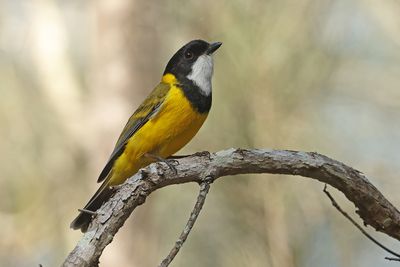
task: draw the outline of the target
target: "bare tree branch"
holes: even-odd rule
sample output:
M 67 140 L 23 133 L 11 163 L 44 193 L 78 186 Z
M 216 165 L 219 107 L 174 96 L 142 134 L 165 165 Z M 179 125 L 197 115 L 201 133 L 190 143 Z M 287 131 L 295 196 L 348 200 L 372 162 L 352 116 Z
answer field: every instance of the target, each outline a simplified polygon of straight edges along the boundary
M 177 241 L 176 241 L 174 246 L 171 250 L 167 257 L 163 260 L 159 266 L 160 267 L 165 267 L 169 266 L 169 265 L 175 257 L 186 240 L 197 219 L 200 212 L 203 206 L 210 187 L 210 182 L 203 182 L 200 186 L 200 191 L 195 205 L 192 211 L 188 221 L 185 227 Z
M 176 166 L 177 176 L 163 163 L 152 164 L 140 171 L 120 186 L 114 196 L 99 209 L 98 214 L 94 219 L 92 224 L 65 261 L 62 266 L 97 266 L 100 257 L 104 249 L 112 240 L 116 233 L 136 207 L 144 203 L 147 196 L 157 189 L 173 184 L 192 182 L 203 183 L 211 177 L 215 179 L 223 176 L 252 173 L 264 173 L 298 175 L 315 179 L 328 184 L 341 191 L 358 208 L 357 212 L 366 225 L 370 225 L 376 229 L 400 241 L 400 213 L 368 180 L 362 173 L 344 164 L 314 152 L 303 152 L 280 150 L 261 150 L 231 149 L 214 153 L 199 153 L 176 161 L 180 163 Z
M 385 259 L 390 260 L 400 261 L 400 254 L 397 253 L 391 250 L 382 244 L 365 231 L 362 226 L 361 226 L 349 215 L 342 209 L 327 189 L 327 185 L 325 184 L 323 191 L 327 196 L 330 200 L 332 205 L 347 219 L 357 228 L 360 230 L 363 235 L 364 235 L 374 243 L 380 247 L 387 252 L 398 258 L 393 258 L 385 257 Z
M 386 260 L 393 261 L 400 261 L 400 258 L 386 257 L 385 258 Z

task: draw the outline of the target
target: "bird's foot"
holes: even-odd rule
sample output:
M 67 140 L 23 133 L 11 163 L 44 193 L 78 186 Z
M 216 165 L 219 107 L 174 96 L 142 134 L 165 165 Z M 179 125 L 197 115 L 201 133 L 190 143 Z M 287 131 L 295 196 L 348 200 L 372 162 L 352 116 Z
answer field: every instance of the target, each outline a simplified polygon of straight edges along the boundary
M 173 171 L 176 176 L 178 174 L 177 170 L 174 165 L 178 165 L 179 163 L 178 161 L 172 158 L 170 158 L 166 159 L 157 155 L 152 154 L 148 153 L 145 153 L 145 156 L 149 158 L 155 159 L 166 164 L 171 170 L 172 171 Z
M 169 157 L 166 159 L 171 160 L 175 160 L 176 162 L 176 159 L 179 159 L 191 156 L 189 155 L 173 155 Z

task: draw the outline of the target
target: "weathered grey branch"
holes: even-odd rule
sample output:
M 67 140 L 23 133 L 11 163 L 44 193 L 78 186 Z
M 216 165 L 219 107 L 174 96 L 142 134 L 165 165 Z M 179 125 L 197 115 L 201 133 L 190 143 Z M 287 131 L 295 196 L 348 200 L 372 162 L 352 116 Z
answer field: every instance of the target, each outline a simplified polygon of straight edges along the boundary
M 200 212 L 203 206 L 210 187 L 210 182 L 206 181 L 200 185 L 200 191 L 195 205 L 192 211 L 188 221 L 184 229 L 168 255 L 167 256 L 161 263 L 158 267 L 165 267 L 169 266 L 169 265 L 175 257 L 186 240 L 197 219 Z
M 280 150 L 259 150 L 231 149 L 214 153 L 200 153 L 178 160 L 179 164 L 176 168 L 179 174 L 175 175 L 164 163 L 151 164 L 129 179 L 119 188 L 114 196 L 99 209 L 98 214 L 89 228 L 77 245 L 64 262 L 62 266 L 96 266 L 104 249 L 112 240 L 114 236 L 134 209 L 145 202 L 146 197 L 154 191 L 167 185 L 191 182 L 201 183 L 211 178 L 216 179 L 223 176 L 252 173 L 264 173 L 298 175 L 315 179 L 339 189 L 358 208 L 357 212 L 366 225 L 370 225 L 376 229 L 400 241 L 400 213 L 368 180 L 362 173 L 344 164 L 314 152 L 303 152 Z
M 348 220 L 358 229 L 360 230 L 360 232 L 374 243 L 390 254 L 397 257 L 398 258 L 385 257 L 385 259 L 392 260 L 400 261 L 400 254 L 399 254 L 388 248 L 378 241 L 364 230 L 362 226 L 357 223 L 349 214 L 343 210 L 332 196 L 328 191 L 327 188 L 327 184 L 325 184 L 323 191 L 327 196 L 330 200 L 332 205 Z

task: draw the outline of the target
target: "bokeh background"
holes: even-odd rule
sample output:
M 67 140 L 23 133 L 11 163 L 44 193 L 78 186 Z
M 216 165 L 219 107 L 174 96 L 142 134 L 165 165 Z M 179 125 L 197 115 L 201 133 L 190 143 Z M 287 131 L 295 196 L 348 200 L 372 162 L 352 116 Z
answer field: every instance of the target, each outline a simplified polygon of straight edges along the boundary
M 290 149 L 320 152 L 346 163 L 364 172 L 391 202 L 400 207 L 400 87 L 400 1 L 329 0 L 177 1 L 108 1 L 0 0 L 0 266 L 58 266 L 81 237 L 81 232 L 69 230 L 69 223 L 97 188 L 96 180 L 129 116 L 158 82 L 167 61 L 178 48 L 191 39 L 200 38 L 225 43 L 216 54 L 212 112 L 198 135 L 181 153 L 185 154 L 203 150 L 216 151 L 232 147 Z M 269 266 L 273 267 L 300 266 L 393 266 L 383 258 L 386 254 L 363 236 L 332 207 L 322 192 L 323 184 L 305 178 L 270 175 L 247 175 L 220 179 L 212 187 L 204 209 L 191 235 L 171 266 Z M 157 191 L 129 219 L 101 258 L 101 266 L 156 266 L 168 252 L 185 224 L 196 197 L 198 185 L 186 184 Z M 340 193 L 330 189 L 342 207 L 353 214 L 354 208 Z M 400 250 L 399 243 L 370 229 L 377 238 L 394 249 Z

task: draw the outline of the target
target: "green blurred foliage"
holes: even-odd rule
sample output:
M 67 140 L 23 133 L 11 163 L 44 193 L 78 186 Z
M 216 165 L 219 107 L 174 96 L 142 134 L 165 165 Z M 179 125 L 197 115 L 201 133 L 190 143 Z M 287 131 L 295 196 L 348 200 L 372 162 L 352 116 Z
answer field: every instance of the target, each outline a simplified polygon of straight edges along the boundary
M 181 154 L 205 150 L 214 151 L 231 147 L 272 148 L 318 151 L 362 170 L 395 205 L 399 205 L 400 139 L 400 27 L 400 4 L 394 1 L 344 0 L 195 1 L 55 1 L 51 0 L 23 1 L 1 0 L 0 5 L 0 150 L 0 196 L 0 266 L 57 266 L 80 239 L 81 233 L 68 229 L 70 222 L 97 187 L 96 179 L 128 117 L 158 82 L 166 62 L 179 47 L 191 39 L 198 38 L 225 43 L 216 55 L 212 111 L 203 128 Z M 220 179 L 213 185 L 204 209 L 188 241 L 174 262 L 176 266 L 383 266 L 386 254 L 368 241 L 330 206 L 329 202 L 321 192 L 323 184 L 302 178 L 270 175 L 248 175 Z M 166 255 L 185 223 L 196 197 L 197 185 L 180 185 L 157 191 L 131 217 L 101 258 L 101 266 L 155 266 Z M 338 192 L 335 196 L 347 211 L 355 210 Z M 380 240 L 392 247 L 396 242 L 377 233 Z

